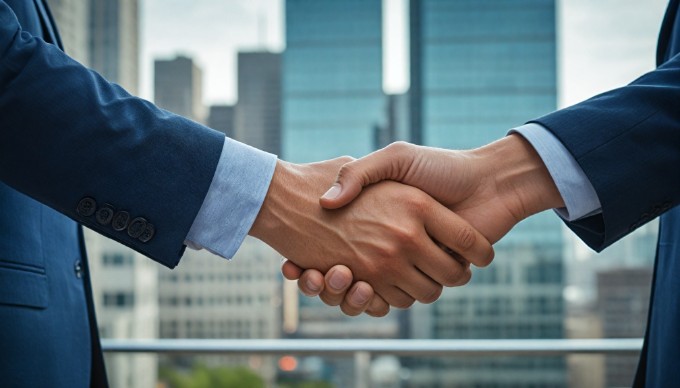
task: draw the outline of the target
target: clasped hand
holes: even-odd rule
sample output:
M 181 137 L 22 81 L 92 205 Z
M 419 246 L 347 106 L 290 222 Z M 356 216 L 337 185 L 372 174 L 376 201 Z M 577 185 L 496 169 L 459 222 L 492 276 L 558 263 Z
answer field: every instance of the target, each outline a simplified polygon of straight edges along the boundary
M 294 170 L 293 178 L 283 184 L 289 190 L 316 194 L 323 209 L 314 201 L 307 201 L 305 210 L 297 215 L 307 219 L 294 226 L 294 234 L 279 233 L 281 243 L 274 247 L 289 260 L 283 264 L 282 273 L 289 279 L 297 279 L 302 292 L 310 296 L 318 295 L 328 305 L 339 305 L 346 314 L 355 315 L 364 311 L 373 316 L 385 315 L 391 306 L 404 308 L 416 301 L 428 303 L 438 299 L 443 287 L 464 285 L 471 279 L 470 263 L 481 268 L 493 260 L 492 245 L 521 220 L 542 210 L 563 206 L 562 199 L 542 161 L 528 142 L 518 135 L 512 135 L 475 150 L 457 151 L 418 146 L 406 143 L 395 143 L 358 160 L 343 158 L 305 166 L 283 165 L 287 170 Z M 338 174 L 334 183 L 328 179 L 328 173 Z M 318 187 L 330 187 L 322 197 Z M 287 217 L 282 211 L 279 222 Z M 277 191 L 276 178 L 271 185 Z

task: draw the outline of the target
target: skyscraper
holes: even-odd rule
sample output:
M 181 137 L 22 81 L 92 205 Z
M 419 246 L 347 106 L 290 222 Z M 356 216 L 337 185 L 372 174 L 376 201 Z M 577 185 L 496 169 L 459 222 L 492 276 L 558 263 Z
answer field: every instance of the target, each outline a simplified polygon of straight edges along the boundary
M 90 15 L 90 0 L 49 0 L 49 5 L 58 28 L 61 39 L 67 54 L 85 66 L 89 65 L 90 58 L 89 51 L 90 47 L 89 43 L 90 25 L 89 21 Z
M 386 124 L 386 99 L 382 87 L 382 0 L 287 0 L 285 4 L 286 28 L 286 50 L 283 55 L 283 158 L 295 162 L 310 162 L 344 155 L 363 156 L 375 149 L 377 131 Z M 316 299 L 300 297 L 299 305 L 286 311 L 297 311 L 300 321 L 287 328 L 289 336 L 301 338 L 394 338 L 400 335 L 399 314 L 395 311 L 387 317 L 376 320 L 367 316 L 352 318 L 346 317 L 338 310 L 329 308 Z M 344 359 L 326 359 L 319 367 L 332 374 L 334 386 L 352 386 L 352 361 Z
M 139 84 L 139 16 L 138 0 L 89 0 L 89 10 L 90 14 L 89 21 L 89 43 L 89 63 L 92 68 L 101 74 L 108 80 L 118 84 L 134 95 L 138 94 Z
M 644 337 L 651 290 L 652 274 L 652 267 L 630 267 L 605 270 L 597 273 L 598 305 L 598 311 L 602 321 L 603 338 L 639 338 Z M 623 356 L 607 355 L 605 361 L 605 386 L 610 387 L 625 386 L 631 384 L 634 378 L 640 356 L 635 355 Z
M 510 129 L 556 108 L 556 20 L 554 0 L 460 0 L 456 1 L 410 0 L 411 129 L 414 141 L 431 146 L 459 149 L 478 147 L 503 136 Z M 440 300 L 432 305 L 420 306 L 413 310 L 411 325 L 414 338 L 562 338 L 564 325 L 563 290 L 562 233 L 559 219 L 551 214 L 539 214 L 521 223 L 496 246 L 496 258 L 490 267 L 473 271 L 472 282 L 466 287 L 445 290 Z M 459 360 L 417 361 L 411 365 L 413 386 L 567 386 L 566 369 L 563 358 L 518 358 Z
M 194 62 L 191 58 L 183 56 L 178 56 L 173 59 L 157 59 L 154 63 L 154 101 L 159 107 L 201 123 L 205 120 L 204 107 L 202 101 L 202 71 Z
M 235 136 L 237 140 L 271 153 L 280 155 L 281 131 L 281 54 L 266 52 L 238 52 L 238 102 L 235 109 Z
M 373 151 L 375 127 L 384 123 L 385 98 L 382 89 L 382 0 L 349 0 L 340 2 L 331 0 L 288 0 L 285 5 L 286 29 L 286 50 L 283 57 L 283 158 L 297 162 L 310 162 L 346 154 L 358 157 Z
M 211 105 L 209 109 L 207 124 L 209 127 L 224 133 L 227 137 L 234 138 L 234 127 L 235 123 L 234 112 L 234 106 L 230 105 Z
M 100 334 L 102 338 L 126 339 L 133 338 L 157 338 L 159 314 L 157 298 L 158 290 L 157 274 L 159 265 L 138 253 L 114 241 L 86 229 L 85 233 L 86 243 L 92 277 L 93 298 L 97 311 Z M 155 384 L 157 376 L 157 355 L 153 354 L 135 355 L 105 354 L 106 363 L 110 386 L 115 388 L 132 387 L 149 387 Z

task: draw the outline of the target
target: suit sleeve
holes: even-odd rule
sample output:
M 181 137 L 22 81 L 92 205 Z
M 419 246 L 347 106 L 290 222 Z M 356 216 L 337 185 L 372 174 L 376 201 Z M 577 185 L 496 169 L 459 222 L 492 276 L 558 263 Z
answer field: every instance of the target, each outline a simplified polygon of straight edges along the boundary
M 547 115 L 532 121 L 542 125 L 554 134 L 565 146 L 583 170 L 593 186 L 601 203 L 602 213 L 567 224 L 578 236 L 592 248 L 599 251 L 678 204 L 680 200 L 680 54 L 655 70 L 641 77 L 624 87 L 607 92 L 565 109 Z
M 176 266 L 185 248 L 184 241 L 209 189 L 224 143 L 224 136 L 199 124 L 159 109 L 145 100 L 131 96 L 121 88 L 71 59 L 57 48 L 23 31 L 10 8 L 0 0 L 0 181 L 24 193 L 104 235 L 122 243 L 169 267 Z

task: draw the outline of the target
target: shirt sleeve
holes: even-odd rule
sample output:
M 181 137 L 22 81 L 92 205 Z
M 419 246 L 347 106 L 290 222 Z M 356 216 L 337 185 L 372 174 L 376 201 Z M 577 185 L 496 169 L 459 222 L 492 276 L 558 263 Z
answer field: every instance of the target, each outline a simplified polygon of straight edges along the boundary
M 203 203 L 186 238 L 185 244 L 192 249 L 205 249 L 224 258 L 231 259 L 247 235 L 259 211 L 267 192 L 276 164 L 276 156 L 230 139 L 226 138 L 214 176 Z
M 523 136 L 534 148 L 542 159 L 558 189 L 565 203 L 565 208 L 555 209 L 556 213 L 567 221 L 572 221 L 587 217 L 601 212 L 601 205 L 595 189 L 575 159 L 561 142 L 549 131 L 541 125 L 534 123 L 530 123 L 510 130 L 509 133 L 517 133 Z

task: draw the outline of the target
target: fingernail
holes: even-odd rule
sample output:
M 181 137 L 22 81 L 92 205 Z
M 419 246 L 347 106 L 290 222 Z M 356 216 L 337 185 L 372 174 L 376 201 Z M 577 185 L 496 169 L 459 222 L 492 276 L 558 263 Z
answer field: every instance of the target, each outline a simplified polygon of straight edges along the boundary
M 353 295 L 352 294 L 352 299 L 354 300 L 357 305 L 362 305 L 366 303 L 368 301 L 369 295 L 362 287 L 357 287 Z
M 333 272 L 335 273 L 332 273 L 328 281 L 330 287 L 336 290 L 339 290 L 345 287 L 345 280 L 343 276 L 339 273 L 337 272 Z
M 337 198 L 341 192 L 341 188 L 340 184 L 336 183 L 322 196 L 322 198 L 331 200 Z
M 310 280 L 307 280 L 305 284 L 309 290 L 310 291 L 314 292 L 318 292 L 320 289 L 318 285 L 314 282 Z

